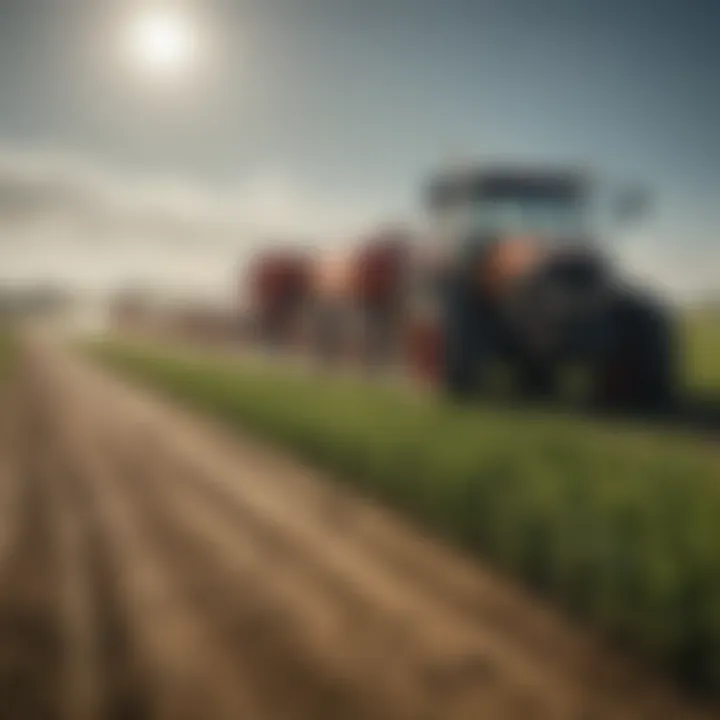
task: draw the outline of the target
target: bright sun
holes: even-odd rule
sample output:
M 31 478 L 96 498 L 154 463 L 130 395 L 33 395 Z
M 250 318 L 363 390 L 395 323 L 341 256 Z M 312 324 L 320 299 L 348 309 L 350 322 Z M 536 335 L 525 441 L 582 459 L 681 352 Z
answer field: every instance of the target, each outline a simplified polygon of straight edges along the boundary
M 137 70 L 147 75 L 162 76 L 181 76 L 188 73 L 195 58 L 197 41 L 196 30 L 188 17 L 179 12 L 168 9 L 154 9 L 139 15 L 130 25 L 126 38 L 126 52 Z

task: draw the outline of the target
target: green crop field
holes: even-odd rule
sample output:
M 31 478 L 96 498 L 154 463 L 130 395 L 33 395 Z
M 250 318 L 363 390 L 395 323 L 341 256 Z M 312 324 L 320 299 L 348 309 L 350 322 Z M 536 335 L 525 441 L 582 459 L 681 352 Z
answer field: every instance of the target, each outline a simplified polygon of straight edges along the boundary
M 258 434 L 333 472 L 337 477 L 413 515 L 420 522 L 510 574 L 521 577 L 534 591 L 552 597 L 567 610 L 605 631 L 625 647 L 669 669 L 687 684 L 706 690 L 720 691 L 720 453 L 710 443 L 629 421 L 595 421 L 532 410 L 522 412 L 494 407 L 458 408 L 396 388 L 371 386 L 359 380 L 319 377 L 251 363 L 177 355 L 137 345 L 103 342 L 91 346 L 90 352 L 104 362 L 238 428 Z M 717 359 L 720 337 L 698 324 L 688 357 L 694 390 L 720 389 Z
M 707 313 L 697 315 L 687 323 L 685 336 L 688 383 L 695 392 L 720 394 L 720 315 Z

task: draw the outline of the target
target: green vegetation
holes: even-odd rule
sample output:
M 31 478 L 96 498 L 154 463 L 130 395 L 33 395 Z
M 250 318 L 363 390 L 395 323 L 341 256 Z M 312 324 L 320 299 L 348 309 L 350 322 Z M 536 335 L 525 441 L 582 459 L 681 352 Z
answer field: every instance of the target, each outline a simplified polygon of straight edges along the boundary
M 687 372 L 690 386 L 695 392 L 720 394 L 720 314 L 709 313 L 695 315 L 686 325 L 686 348 Z
M 236 361 L 171 356 L 156 349 L 102 342 L 90 349 L 96 356 L 115 367 L 231 424 L 271 439 L 392 504 L 412 513 L 418 520 L 528 583 L 654 662 L 663 663 L 685 681 L 703 689 L 720 690 L 720 457 L 711 445 L 638 426 L 594 422 L 527 411 L 450 407 L 430 398 L 420 398 L 397 389 L 369 386 L 358 380 L 318 377 Z

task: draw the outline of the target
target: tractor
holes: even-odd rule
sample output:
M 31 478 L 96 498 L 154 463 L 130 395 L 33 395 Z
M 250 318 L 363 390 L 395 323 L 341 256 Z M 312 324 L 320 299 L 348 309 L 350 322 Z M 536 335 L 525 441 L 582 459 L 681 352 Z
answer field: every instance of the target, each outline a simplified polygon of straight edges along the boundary
M 676 395 L 675 322 L 663 300 L 623 276 L 607 250 L 594 240 L 597 191 L 591 178 L 581 171 L 506 167 L 471 167 L 440 172 L 427 184 L 425 202 L 431 221 L 433 242 L 439 243 L 445 257 L 436 285 L 439 321 L 438 381 L 449 396 L 461 400 L 471 397 L 485 385 L 492 368 L 501 365 L 511 369 L 512 385 L 524 398 L 556 398 L 567 367 L 583 369 L 587 397 L 600 405 L 656 407 L 668 405 Z M 645 194 L 631 187 L 616 193 L 611 204 L 614 224 L 637 220 L 645 210 Z

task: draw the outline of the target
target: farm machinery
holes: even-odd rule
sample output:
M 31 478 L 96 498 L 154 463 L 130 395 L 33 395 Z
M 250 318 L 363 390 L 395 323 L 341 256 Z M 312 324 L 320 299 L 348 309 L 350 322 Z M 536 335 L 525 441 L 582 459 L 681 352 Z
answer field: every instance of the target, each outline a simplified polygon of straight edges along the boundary
M 441 386 L 453 397 L 466 398 L 481 383 L 495 360 L 511 367 L 522 395 L 534 397 L 556 395 L 563 370 L 571 366 L 584 369 L 591 398 L 604 405 L 666 405 L 672 398 L 676 384 L 672 317 L 660 299 L 636 287 L 620 271 L 593 238 L 593 194 L 590 180 L 582 173 L 501 167 L 464 169 L 440 174 L 429 183 L 426 200 L 437 238 L 447 251 L 440 295 L 442 329 Z M 635 220 L 643 208 L 642 195 L 635 190 L 625 190 L 617 195 L 613 208 L 616 221 Z
M 354 358 L 362 361 L 365 368 L 378 368 L 391 362 L 399 349 L 403 322 L 404 280 L 408 267 L 410 246 L 408 235 L 398 228 L 383 228 L 348 248 L 312 253 L 296 248 L 273 247 L 256 258 L 250 269 L 251 307 L 255 336 L 266 348 L 275 350 L 301 349 L 328 363 Z
M 260 257 L 252 273 L 256 289 L 255 313 L 267 341 L 286 346 L 301 337 L 306 349 L 329 362 L 355 352 L 371 367 L 401 363 L 415 373 L 431 379 L 449 396 L 462 401 L 485 387 L 496 366 L 508 368 L 517 392 L 530 399 L 557 395 L 567 368 L 582 368 L 590 396 L 599 404 L 657 406 L 671 401 L 676 383 L 673 319 L 663 303 L 625 278 L 598 243 L 592 241 L 594 195 L 589 179 L 580 173 L 506 167 L 479 168 L 441 172 L 428 183 L 425 202 L 430 224 L 422 239 L 397 229 L 384 229 L 343 252 L 307 254 L 271 251 Z M 627 191 L 618 195 L 615 211 L 619 220 L 634 219 L 642 209 L 639 194 Z
M 271 350 L 280 350 L 290 345 L 297 334 L 300 311 L 306 302 L 309 294 L 309 287 L 311 260 L 303 250 L 293 247 L 272 246 L 254 257 L 246 276 L 241 279 L 242 288 L 249 279 L 250 320 L 248 329 L 254 341 Z

